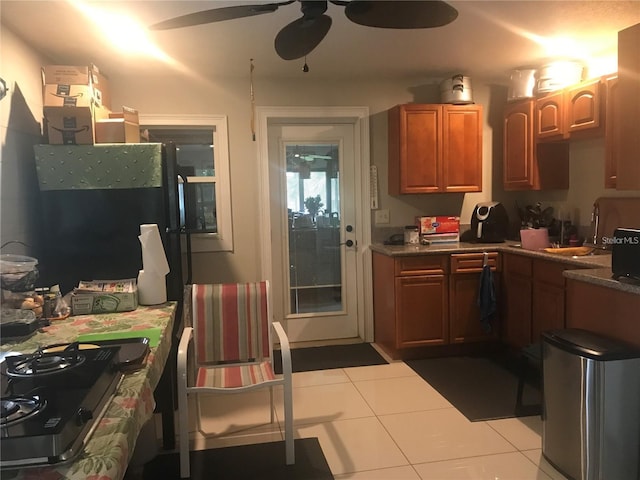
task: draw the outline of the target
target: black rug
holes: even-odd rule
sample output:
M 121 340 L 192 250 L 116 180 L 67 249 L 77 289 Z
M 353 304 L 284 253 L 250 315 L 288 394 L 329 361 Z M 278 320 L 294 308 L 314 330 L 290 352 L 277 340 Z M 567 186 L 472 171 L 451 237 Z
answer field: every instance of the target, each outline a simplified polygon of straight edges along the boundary
M 405 362 L 471 421 L 477 421 L 535 415 L 539 415 L 541 398 L 538 372 L 530 372 L 525 383 L 521 405 L 517 406 L 518 366 L 504 358 L 489 356 L 464 356 L 462 357 L 448 357 L 414 360 L 409 360 Z
M 299 372 L 330 369 L 386 364 L 389 363 L 368 343 L 359 343 L 357 344 L 341 345 L 301 348 L 291 349 L 292 365 L 293 372 Z M 276 369 L 276 373 L 281 373 L 281 352 L 278 350 L 274 352 L 274 360 Z
M 289 466 L 285 465 L 285 441 L 213 449 L 190 452 L 191 480 L 207 479 L 228 480 L 322 480 L 334 478 L 327 463 L 317 438 L 295 439 L 296 464 Z M 144 466 L 143 480 L 176 480 L 180 478 L 178 453 L 158 455 Z

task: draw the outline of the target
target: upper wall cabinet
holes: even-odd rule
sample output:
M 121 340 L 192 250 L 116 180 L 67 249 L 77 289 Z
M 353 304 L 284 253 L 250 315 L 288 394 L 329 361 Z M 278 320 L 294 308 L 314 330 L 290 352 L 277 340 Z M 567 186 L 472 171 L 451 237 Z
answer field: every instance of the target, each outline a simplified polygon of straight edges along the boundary
M 619 145 L 620 141 L 617 123 L 618 119 L 615 113 L 618 109 L 617 103 L 618 95 L 618 80 L 617 75 L 613 75 L 605 79 L 606 98 L 605 117 L 605 188 L 616 188 L 617 180 L 617 164 Z
M 504 115 L 503 164 L 503 185 L 505 190 L 532 190 L 565 189 L 569 188 L 569 147 L 568 142 L 536 143 L 535 128 L 535 117 L 536 99 L 526 99 L 508 103 L 505 108 Z
M 536 99 L 536 138 L 538 142 L 542 142 L 564 140 L 572 138 L 584 138 L 602 135 L 603 97 L 604 88 L 600 79 L 595 79 L 568 88 L 545 95 Z
M 640 23 L 618 32 L 618 65 L 617 102 L 614 106 L 614 117 L 618 134 L 616 165 L 617 169 L 616 188 L 624 190 L 635 190 L 640 189 L 640 83 L 640 54 L 638 50 L 640 43 Z
M 395 107 L 388 111 L 389 141 L 389 193 L 393 195 L 453 192 L 478 192 L 482 190 L 482 105 L 421 104 L 404 104 Z

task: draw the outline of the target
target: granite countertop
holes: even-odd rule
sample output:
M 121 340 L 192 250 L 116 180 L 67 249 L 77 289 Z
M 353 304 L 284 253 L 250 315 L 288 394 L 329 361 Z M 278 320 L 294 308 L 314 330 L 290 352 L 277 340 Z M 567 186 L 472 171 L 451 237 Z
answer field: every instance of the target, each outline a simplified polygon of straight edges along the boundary
M 640 295 L 640 282 L 634 281 L 629 279 L 623 278 L 616 280 L 612 278 L 611 268 L 601 268 L 599 269 L 588 269 L 584 270 L 580 269 L 576 270 L 568 270 L 562 273 L 565 277 L 576 280 L 594 284 L 634 294 Z
M 462 242 L 427 245 L 387 245 L 380 243 L 371 244 L 371 250 L 392 257 L 400 256 L 468 253 L 491 251 L 515 253 L 526 256 L 559 262 L 577 267 L 563 272 L 566 277 L 640 295 L 640 285 L 611 279 L 611 253 L 580 256 L 569 256 L 531 250 L 521 249 L 519 242 L 507 241 L 503 243 L 478 243 Z

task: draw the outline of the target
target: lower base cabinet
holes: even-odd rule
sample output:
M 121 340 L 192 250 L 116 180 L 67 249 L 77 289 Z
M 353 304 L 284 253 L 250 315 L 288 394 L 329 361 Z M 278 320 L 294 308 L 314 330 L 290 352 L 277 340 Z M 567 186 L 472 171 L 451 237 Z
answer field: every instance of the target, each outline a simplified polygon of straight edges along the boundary
M 401 358 L 413 349 L 428 347 L 443 347 L 454 344 L 475 343 L 498 339 L 499 327 L 487 333 L 482 327 L 477 299 L 480 276 L 484 260 L 483 254 L 425 255 L 391 257 L 374 251 L 373 265 L 375 342 L 393 358 Z M 488 258 L 493 270 L 499 269 L 499 255 L 493 251 Z M 500 278 L 494 277 L 497 283 Z
M 448 302 L 448 295 L 446 277 L 443 273 L 432 275 L 402 276 L 395 278 L 396 304 L 396 348 L 403 348 L 445 344 L 448 337 L 448 324 L 447 320 Z
M 500 307 L 499 303 L 501 284 L 499 276 L 495 272 L 501 271 L 501 257 L 497 252 L 487 253 L 486 261 L 492 270 L 494 287 L 496 294 L 496 312 L 491 319 L 489 331 L 485 331 L 481 319 L 480 308 L 478 304 L 478 293 L 481 280 L 481 275 L 485 260 L 484 254 L 480 253 L 458 254 L 452 254 L 450 259 L 451 263 L 449 282 L 449 343 L 453 344 L 492 341 L 498 339 L 500 330 Z
M 502 330 L 502 340 L 511 347 L 519 349 L 540 341 L 542 332 L 548 330 L 561 329 L 566 327 L 565 314 L 565 278 L 563 274 L 564 269 L 579 268 L 562 263 L 513 254 L 504 254 L 504 264 L 505 264 L 503 277 L 504 291 L 504 322 Z
M 640 295 L 593 284 L 573 279 L 567 279 L 566 300 L 567 328 L 582 328 L 596 333 L 632 344 L 640 348 Z

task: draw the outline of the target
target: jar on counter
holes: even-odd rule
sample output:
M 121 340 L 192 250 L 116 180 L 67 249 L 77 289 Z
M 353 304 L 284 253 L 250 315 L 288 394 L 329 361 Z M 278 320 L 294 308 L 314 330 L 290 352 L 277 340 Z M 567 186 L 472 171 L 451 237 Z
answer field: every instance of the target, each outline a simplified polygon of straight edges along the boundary
M 408 225 L 410 226 L 405 226 L 404 231 L 404 243 L 408 245 L 419 245 L 419 231 L 418 227 L 413 225 Z

